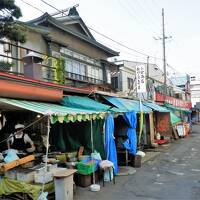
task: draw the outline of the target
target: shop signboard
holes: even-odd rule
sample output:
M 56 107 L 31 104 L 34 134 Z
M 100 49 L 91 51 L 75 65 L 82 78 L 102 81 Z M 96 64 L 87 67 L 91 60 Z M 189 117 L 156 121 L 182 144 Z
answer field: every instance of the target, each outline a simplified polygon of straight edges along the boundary
M 182 108 L 191 109 L 192 106 L 191 101 L 186 101 L 172 97 L 168 96 L 166 96 L 165 101 L 165 103 L 173 105 L 174 107 L 178 107 Z M 164 95 L 160 94 L 161 93 L 156 93 L 156 101 L 160 102 L 164 102 Z
M 145 69 L 145 65 L 140 65 L 136 66 L 136 81 L 137 89 L 137 93 L 145 93 L 146 91 L 146 82 L 145 78 L 146 80 Z

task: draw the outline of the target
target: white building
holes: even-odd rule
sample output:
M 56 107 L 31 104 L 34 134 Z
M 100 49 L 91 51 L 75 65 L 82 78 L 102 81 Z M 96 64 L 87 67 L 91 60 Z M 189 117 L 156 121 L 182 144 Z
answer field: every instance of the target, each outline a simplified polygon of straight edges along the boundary
M 122 60 L 124 61 L 118 61 L 114 63 L 119 66 L 119 70 L 117 73 L 113 73 L 112 76 L 112 86 L 120 93 L 121 93 L 126 96 L 136 96 L 136 75 L 135 77 L 136 71 L 136 67 L 139 65 L 143 65 L 145 66 L 146 76 L 147 94 L 150 95 L 147 99 L 154 99 L 155 87 L 163 86 L 164 80 L 164 74 L 162 70 L 155 64 L 149 64 L 147 68 L 147 63 L 138 62 L 130 61 Z M 167 85 L 171 85 L 171 83 L 167 78 Z
M 200 102 L 200 77 L 195 76 L 191 76 L 190 80 L 191 82 L 190 81 L 191 97 L 192 105 L 194 108 L 194 105 L 198 102 Z

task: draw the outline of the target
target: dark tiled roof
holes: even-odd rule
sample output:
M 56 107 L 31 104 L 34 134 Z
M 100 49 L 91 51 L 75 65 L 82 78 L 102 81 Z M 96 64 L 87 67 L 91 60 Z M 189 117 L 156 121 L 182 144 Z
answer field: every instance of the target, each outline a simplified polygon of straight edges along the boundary
M 44 14 L 38 18 L 32 20 L 27 22 L 29 24 L 33 24 L 37 25 L 42 23 L 43 22 L 48 22 L 53 25 L 66 32 L 86 42 L 90 43 L 90 44 L 95 46 L 100 49 L 109 54 L 112 56 L 118 56 L 119 54 L 119 52 L 117 52 L 103 45 L 95 40 L 96 39 L 90 38 L 82 34 L 76 32 L 66 27 L 68 26 L 64 25 L 59 21 L 50 16 L 48 13 L 46 13 Z

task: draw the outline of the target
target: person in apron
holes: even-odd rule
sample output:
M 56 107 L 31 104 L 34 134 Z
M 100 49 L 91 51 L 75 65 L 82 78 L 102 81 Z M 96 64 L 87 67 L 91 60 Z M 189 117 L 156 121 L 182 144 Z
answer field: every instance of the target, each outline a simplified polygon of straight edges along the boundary
M 25 126 L 22 124 L 17 124 L 16 126 L 15 124 L 15 128 L 16 132 L 15 133 L 10 135 L 8 141 L 7 140 L 8 148 L 9 149 L 14 149 L 20 151 L 25 151 L 30 153 L 34 151 L 35 151 L 35 147 L 33 142 L 29 136 L 27 135 L 29 134 L 24 133 L 23 130 Z

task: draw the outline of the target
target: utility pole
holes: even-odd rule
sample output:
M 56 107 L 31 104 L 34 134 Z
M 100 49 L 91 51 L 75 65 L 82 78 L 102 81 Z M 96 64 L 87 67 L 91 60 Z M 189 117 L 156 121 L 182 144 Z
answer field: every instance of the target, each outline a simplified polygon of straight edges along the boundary
M 168 37 L 165 36 L 165 25 L 164 12 L 164 8 L 162 8 L 162 38 L 160 37 L 156 38 L 154 37 L 155 40 L 162 40 L 163 52 L 163 63 L 164 79 L 164 102 L 165 102 L 167 94 L 167 77 L 166 62 L 166 53 L 165 48 L 166 50 L 165 44 L 165 40 L 173 37 L 170 36 Z
M 164 93 L 165 93 L 164 97 L 164 101 L 166 100 L 167 90 L 167 81 L 166 66 L 166 61 L 165 46 L 165 39 L 167 39 L 167 37 L 165 35 L 165 28 L 164 13 L 164 8 L 162 8 L 162 34 L 163 32 L 162 36 L 163 35 L 162 39 L 163 47 L 163 61 L 164 77 Z

